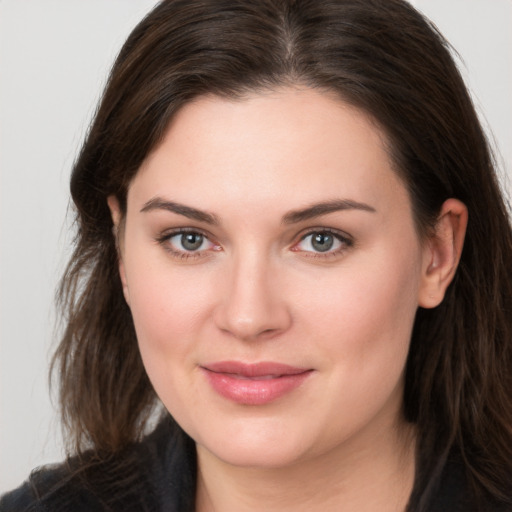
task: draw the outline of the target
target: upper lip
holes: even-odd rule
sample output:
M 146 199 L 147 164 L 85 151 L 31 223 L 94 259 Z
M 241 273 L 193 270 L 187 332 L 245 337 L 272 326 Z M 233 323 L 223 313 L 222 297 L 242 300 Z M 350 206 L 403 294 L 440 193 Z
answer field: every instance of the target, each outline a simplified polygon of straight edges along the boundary
M 220 361 L 201 365 L 205 369 L 217 373 L 231 374 L 249 378 L 254 378 L 268 376 L 275 376 L 275 377 L 300 374 L 312 370 L 308 368 L 296 367 L 285 364 L 274 362 L 245 363 L 237 361 Z

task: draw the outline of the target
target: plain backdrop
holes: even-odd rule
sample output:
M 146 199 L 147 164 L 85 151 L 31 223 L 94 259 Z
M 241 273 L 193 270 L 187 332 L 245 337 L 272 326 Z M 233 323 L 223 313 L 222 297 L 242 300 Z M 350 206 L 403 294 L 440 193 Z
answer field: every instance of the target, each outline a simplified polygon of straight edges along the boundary
M 146 0 L 0 0 L 0 493 L 20 484 L 34 467 L 64 458 L 58 420 L 50 401 L 47 379 L 48 361 L 56 340 L 53 301 L 55 287 L 69 253 L 71 223 L 68 214 L 68 180 L 72 164 L 85 133 L 112 61 L 129 32 L 156 1 Z M 432 19 L 457 49 L 462 59 L 460 66 L 472 92 L 481 117 L 499 151 L 504 181 L 512 180 L 512 20 L 512 0 L 417 0 L 412 2 Z

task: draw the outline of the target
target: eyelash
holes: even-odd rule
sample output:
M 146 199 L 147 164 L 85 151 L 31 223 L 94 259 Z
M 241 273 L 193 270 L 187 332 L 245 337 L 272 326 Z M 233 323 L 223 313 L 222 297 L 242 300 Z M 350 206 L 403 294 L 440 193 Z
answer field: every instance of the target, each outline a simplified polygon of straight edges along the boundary
M 315 229 L 310 229 L 304 234 L 300 238 L 290 249 L 294 252 L 302 252 L 305 257 L 314 258 L 331 258 L 339 255 L 354 245 L 352 238 L 341 232 L 328 228 L 317 228 Z M 197 250 L 175 249 L 171 245 L 170 240 L 175 237 L 190 234 L 198 235 L 203 237 L 202 243 L 207 240 L 213 247 L 213 251 L 221 251 L 221 246 L 211 241 L 208 234 L 200 230 L 191 228 L 181 228 L 172 231 L 163 233 L 154 239 L 159 244 L 176 259 L 183 260 L 198 259 L 206 256 L 210 249 Z M 328 235 L 333 237 L 341 246 L 334 250 L 329 249 L 324 252 L 320 251 L 315 251 L 301 250 L 298 246 L 308 238 L 315 235 Z
M 181 229 L 174 230 L 170 232 L 166 232 L 155 238 L 157 243 L 163 246 L 165 250 L 171 254 L 174 257 L 180 260 L 186 260 L 195 259 L 207 256 L 208 250 L 178 250 L 173 248 L 170 242 L 171 239 L 177 236 L 181 236 L 189 234 L 198 235 L 204 238 L 202 242 L 207 241 L 214 246 L 214 251 L 220 250 L 220 246 L 211 241 L 209 235 L 197 229 L 187 228 L 179 228 Z
M 304 234 L 300 238 L 298 242 L 294 244 L 291 251 L 302 252 L 305 257 L 314 258 L 320 258 L 324 259 L 339 256 L 354 245 L 353 239 L 346 234 L 330 228 L 321 228 L 310 229 Z M 310 251 L 302 250 L 297 247 L 309 237 L 315 236 L 316 235 L 328 235 L 333 237 L 341 246 L 333 250 L 329 249 L 324 252 L 318 251 Z

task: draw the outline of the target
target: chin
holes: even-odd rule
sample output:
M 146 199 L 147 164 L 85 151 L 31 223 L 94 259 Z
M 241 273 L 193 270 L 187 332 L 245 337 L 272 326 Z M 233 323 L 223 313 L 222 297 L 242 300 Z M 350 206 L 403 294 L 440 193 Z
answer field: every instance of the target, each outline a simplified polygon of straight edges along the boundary
M 204 449 L 223 462 L 237 467 L 258 468 L 279 468 L 292 465 L 307 456 L 309 451 L 306 433 L 290 431 L 286 422 L 276 425 L 272 422 L 262 422 L 252 422 L 250 426 L 244 428 L 239 424 L 230 428 L 224 425 L 222 429 L 216 432 L 212 429 L 204 436 L 195 437 L 199 450 Z
M 270 446 L 250 445 L 246 442 L 242 446 L 236 445 L 220 449 L 214 446 L 215 450 L 208 450 L 218 459 L 229 465 L 242 468 L 261 469 L 277 469 L 291 466 L 302 458 L 302 454 L 300 449 L 284 449 Z

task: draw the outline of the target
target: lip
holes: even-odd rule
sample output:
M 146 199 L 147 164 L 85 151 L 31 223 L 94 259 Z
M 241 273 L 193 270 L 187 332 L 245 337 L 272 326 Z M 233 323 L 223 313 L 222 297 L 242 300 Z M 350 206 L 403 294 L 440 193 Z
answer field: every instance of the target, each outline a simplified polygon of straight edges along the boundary
M 223 361 L 204 365 L 200 367 L 211 386 L 221 396 L 239 404 L 250 405 L 263 405 L 271 402 L 291 392 L 302 384 L 312 373 L 312 369 L 302 368 L 274 362 L 264 362 L 249 364 L 236 361 Z

